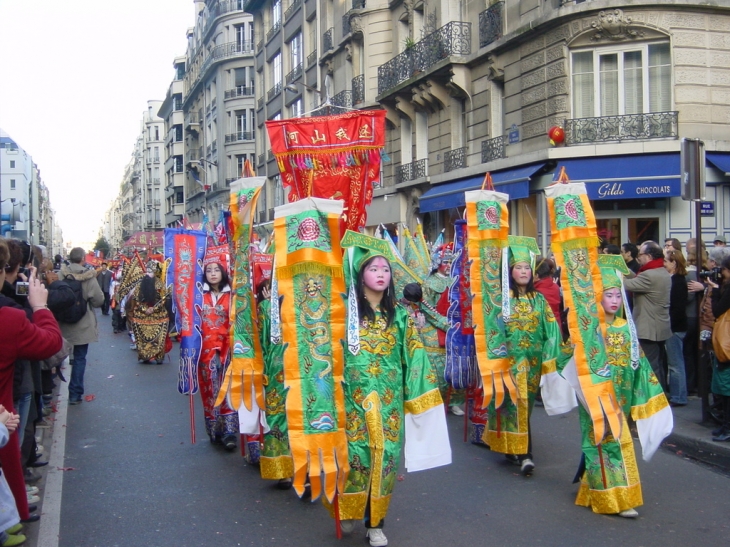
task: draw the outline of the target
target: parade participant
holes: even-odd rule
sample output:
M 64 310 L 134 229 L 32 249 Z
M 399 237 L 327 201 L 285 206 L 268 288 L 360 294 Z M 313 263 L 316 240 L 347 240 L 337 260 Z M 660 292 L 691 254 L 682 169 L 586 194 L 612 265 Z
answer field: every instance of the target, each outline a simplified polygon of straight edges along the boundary
M 450 275 L 453 258 L 453 244 L 445 244 L 437 247 L 432 254 L 432 271 L 423 284 L 423 299 L 421 303 L 421 309 L 425 318 L 425 323 L 420 332 L 429 360 L 436 371 L 439 382 L 439 388 L 442 398 L 449 403 L 451 412 L 458 416 L 464 416 L 464 411 L 459 405 L 464 402 L 464 392 L 460 390 L 449 392 L 449 387 L 445 379 L 446 341 L 446 333 L 449 329 L 450 325 L 446 314 L 448 310 L 448 290 L 452 282 Z
M 561 335 L 557 321 L 544 297 L 534 289 L 532 268 L 538 251 L 536 242 L 533 238 L 509 236 L 509 281 L 511 318 L 506 322 L 507 348 L 513 377 L 517 387 L 518 399 L 516 403 L 506 396 L 502 406 L 495 409 L 495 399 L 491 401 L 487 412 L 488 418 L 483 437 L 484 442 L 494 451 L 504 453 L 512 462 L 520 464 L 523 475 L 531 475 L 535 467 L 532 457 L 532 438 L 530 426 L 530 418 L 541 380 L 541 375 L 556 371 L 556 361 Z
M 201 314 L 202 345 L 198 367 L 198 379 L 204 410 L 206 430 L 212 444 L 223 444 L 228 451 L 235 450 L 238 431 L 238 414 L 230 408 L 225 400 L 216 409 L 215 404 L 220 388 L 221 382 L 230 359 L 229 350 L 230 302 L 231 292 L 228 275 L 221 263 L 206 260 L 203 284 L 203 304 Z
M 274 344 L 271 340 L 271 280 L 265 279 L 259 285 L 257 291 L 259 333 L 264 359 L 266 419 L 270 429 L 263 435 L 263 445 L 259 462 L 262 478 L 277 480 L 279 489 L 288 489 L 292 487 L 293 465 L 289 443 L 285 404 L 286 390 L 284 383 L 283 353 L 285 348 L 282 344 Z
M 139 361 L 149 364 L 154 359 L 158 365 L 163 363 L 164 355 L 167 351 L 166 347 L 169 319 L 165 298 L 165 291 L 161 280 L 158 276 L 161 272 L 159 264 L 152 260 L 147 267 L 147 273 L 136 287 L 127 303 L 127 314 L 130 319 Z
M 438 381 L 414 324 L 407 311 L 397 303 L 385 242 L 348 231 L 341 244 L 346 247 L 345 274 L 348 285 L 354 286 L 357 305 L 349 310 L 348 325 L 356 319 L 359 350 L 354 354 L 351 347 L 345 350 L 345 407 L 347 418 L 347 437 L 350 469 L 344 491 L 339 494 L 338 507 L 344 531 L 352 530 L 355 521 L 364 518 L 370 546 L 386 546 L 387 540 L 382 529 L 396 479 L 403 432 L 405 436 L 406 468 L 410 471 L 422 470 L 451 463 L 451 454 L 442 400 L 438 390 Z M 429 432 L 426 439 L 416 431 Z
M 580 474 L 580 485 L 575 504 L 592 508 L 594 513 L 615 514 L 627 518 L 636 518 L 638 514 L 635 508 L 643 503 L 638 471 L 631 434 L 626 417 L 630 415 L 636 422 L 645 460 L 649 460 L 665 436 L 671 432 L 673 420 L 667 399 L 646 357 L 640 352 L 637 338 L 632 336 L 631 317 L 621 318 L 621 308 L 627 309 L 620 274 L 628 275 L 630 271 L 621 257 L 599 255 L 598 260 L 603 286 L 602 306 L 607 327 L 605 339 L 606 355 L 615 397 L 621 408 L 621 432 L 619 438 L 609 433 L 602 439 L 596 439 L 593 421 L 588 411 L 581 404 L 579 411 L 582 440 L 583 460 Z M 571 379 L 582 403 L 585 403 L 573 367 L 562 372 Z

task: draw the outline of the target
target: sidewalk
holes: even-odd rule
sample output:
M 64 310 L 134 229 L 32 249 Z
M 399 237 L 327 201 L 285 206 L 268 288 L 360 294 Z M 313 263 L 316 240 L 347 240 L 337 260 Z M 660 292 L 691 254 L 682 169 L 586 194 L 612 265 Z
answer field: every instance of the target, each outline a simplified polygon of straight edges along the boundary
M 719 425 L 712 423 L 701 423 L 702 415 L 701 398 L 692 397 L 685 407 L 673 407 L 674 419 L 674 426 L 672 434 L 663 443 L 664 447 L 686 457 L 697 460 L 705 464 L 722 469 L 725 473 L 730 473 L 730 442 L 713 442 L 711 431 Z

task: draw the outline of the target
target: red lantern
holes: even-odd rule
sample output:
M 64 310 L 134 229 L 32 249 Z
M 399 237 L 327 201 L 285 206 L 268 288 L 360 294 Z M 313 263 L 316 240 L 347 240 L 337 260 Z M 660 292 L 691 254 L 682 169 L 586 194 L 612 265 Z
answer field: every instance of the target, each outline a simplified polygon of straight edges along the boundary
M 565 138 L 565 133 L 563 128 L 559 126 L 554 126 L 549 129 L 548 134 L 551 146 L 555 146 L 564 142 Z

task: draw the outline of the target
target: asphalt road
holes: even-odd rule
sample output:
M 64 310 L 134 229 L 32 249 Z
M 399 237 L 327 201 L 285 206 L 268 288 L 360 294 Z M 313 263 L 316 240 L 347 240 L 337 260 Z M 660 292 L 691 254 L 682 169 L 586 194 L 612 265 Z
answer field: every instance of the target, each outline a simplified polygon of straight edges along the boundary
M 62 547 L 325 546 L 367 546 L 362 525 L 351 536 L 336 540 L 333 523 L 321 503 L 300 501 L 292 491 L 281 492 L 259 477 L 257 468 L 246 464 L 238 452 L 232 454 L 209 444 L 204 430 L 199 396 L 195 400 L 198 443 L 190 444 L 189 400 L 176 392 L 177 362 L 154 365 L 138 364 L 126 335 L 113 335 L 108 317 L 99 316 L 101 340 L 90 348 L 86 376 L 86 395 L 93 394 L 96 399 L 67 409 L 65 447 L 54 440 L 56 462 L 63 456 L 62 488 L 58 545 Z M 385 528 L 391 546 L 415 547 L 528 546 L 710 546 L 726 544 L 730 528 L 730 478 L 661 449 L 650 463 L 639 462 L 644 494 L 639 520 L 626 520 L 613 516 L 601 516 L 573 504 L 577 486 L 571 484 L 580 456 L 580 436 L 576 412 L 562 417 L 549 417 L 538 407 L 533 417 L 535 474 L 526 479 L 500 455 L 462 441 L 464 419 L 448 416 L 454 461 L 449 467 L 404 475 L 397 484 Z M 44 503 L 44 518 L 50 518 L 55 507 Z

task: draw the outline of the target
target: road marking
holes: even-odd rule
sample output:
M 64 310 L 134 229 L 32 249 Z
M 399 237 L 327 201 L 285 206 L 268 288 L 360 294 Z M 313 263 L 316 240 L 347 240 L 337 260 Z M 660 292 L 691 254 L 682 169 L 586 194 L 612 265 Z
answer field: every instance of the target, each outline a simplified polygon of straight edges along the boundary
M 68 405 L 68 386 L 67 382 L 62 382 L 59 391 L 57 410 L 53 424 L 53 432 L 48 469 L 45 482 L 42 509 L 42 516 L 38 536 L 37 545 L 45 547 L 58 547 L 60 530 L 63 481 L 64 471 L 59 470 L 64 467 L 67 413 Z M 70 371 L 68 366 L 64 366 L 64 370 L 69 377 Z M 68 359 L 64 364 L 68 364 Z

